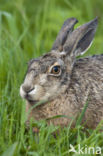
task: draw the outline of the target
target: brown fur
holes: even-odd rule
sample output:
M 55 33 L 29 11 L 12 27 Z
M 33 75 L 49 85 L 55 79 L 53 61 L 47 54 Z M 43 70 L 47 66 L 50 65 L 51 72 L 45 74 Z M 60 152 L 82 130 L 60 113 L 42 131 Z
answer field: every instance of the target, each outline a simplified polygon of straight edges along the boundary
M 83 121 L 87 127 L 95 128 L 99 122 L 103 119 L 103 55 L 97 55 L 85 58 L 79 59 L 74 58 L 79 55 L 88 48 L 94 36 L 95 30 L 96 32 L 97 19 L 94 20 L 80 27 L 73 31 L 73 25 L 77 22 L 75 18 L 70 18 L 72 19 L 67 20 L 61 30 L 56 40 L 50 53 L 44 55 L 36 60 L 30 61 L 27 74 L 23 84 L 21 85 L 23 93 L 21 91 L 21 96 L 27 100 L 26 109 L 27 112 L 33 106 L 39 101 L 44 100 L 48 101 L 38 106 L 32 110 L 29 116 L 28 121 L 32 117 L 37 120 L 51 118 L 57 115 L 63 115 L 67 116 L 48 120 L 48 124 L 53 123 L 54 125 L 58 125 L 65 126 L 69 124 L 73 118 L 78 116 L 83 109 L 88 100 L 88 106 L 84 116 Z M 52 74 L 51 69 L 55 64 L 59 64 L 61 71 L 60 75 Z M 69 28 L 70 32 L 69 35 L 64 31 L 68 31 Z M 60 52 L 60 47 L 62 47 L 63 52 Z M 75 125 L 75 119 L 72 125 Z M 64 30 L 65 25 L 67 29 Z M 79 38 L 78 36 L 79 33 Z M 68 42 L 68 47 L 67 45 Z

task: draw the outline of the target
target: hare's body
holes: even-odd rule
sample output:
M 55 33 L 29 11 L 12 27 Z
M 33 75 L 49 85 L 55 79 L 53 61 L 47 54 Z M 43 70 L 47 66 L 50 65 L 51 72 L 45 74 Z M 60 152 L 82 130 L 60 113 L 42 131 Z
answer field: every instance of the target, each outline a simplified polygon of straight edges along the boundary
M 87 102 L 88 100 L 88 107 L 85 114 L 84 118 L 86 126 L 89 127 L 95 128 L 100 121 L 103 117 L 103 55 L 94 55 L 96 56 L 86 57 L 88 58 L 79 59 L 75 62 L 74 67 L 72 71 L 70 84 L 63 93 L 61 93 L 58 97 L 53 100 L 49 101 L 49 103 L 44 104 L 37 107 L 33 110 L 32 109 L 30 116 L 28 117 L 33 117 L 37 120 L 50 118 L 57 115 L 64 115 L 68 117 L 62 117 L 49 120 L 49 124 L 50 122 L 56 125 L 60 125 L 64 126 L 68 125 L 73 117 L 75 117 L 83 110 L 84 106 Z M 27 102 L 27 112 L 30 107 L 32 107 L 32 105 L 31 104 Z
M 75 57 L 83 53 L 90 45 L 95 33 L 97 25 L 97 19 L 85 24 L 78 28 L 73 31 L 73 26 L 77 21 L 74 17 L 64 22 L 64 24 L 53 46 L 52 50 L 48 53 L 37 59 L 34 59 L 29 62 L 28 70 L 24 82 L 21 86 L 20 91 L 21 96 L 27 100 L 27 104 L 26 109 L 27 112 L 36 103 L 40 101 L 46 101 L 45 103 L 38 106 L 32 110 L 29 116 L 28 121 L 32 116 L 37 120 L 44 119 L 48 119 L 48 124 L 52 123 L 55 125 L 67 126 L 72 120 L 74 118 L 72 125 L 74 125 L 77 117 L 83 109 L 86 103 L 89 103 L 85 113 L 83 120 L 87 127 L 95 128 L 99 122 L 103 119 L 103 55 L 97 55 L 89 57 L 75 60 Z M 52 117 L 60 115 L 62 116 L 59 118 L 54 118 Z

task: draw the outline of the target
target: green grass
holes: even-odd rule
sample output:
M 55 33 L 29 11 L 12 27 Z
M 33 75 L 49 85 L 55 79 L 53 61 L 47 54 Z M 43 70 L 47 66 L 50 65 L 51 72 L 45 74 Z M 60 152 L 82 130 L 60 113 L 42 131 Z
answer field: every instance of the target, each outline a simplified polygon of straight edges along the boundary
M 85 55 L 90 55 L 103 53 L 103 1 L 101 0 L 41 0 L 36 1 L 30 0 L 1 0 L 0 3 L 0 156 L 40 156 L 64 156 L 73 155 L 73 153 L 69 153 L 70 144 L 74 145 L 75 149 L 78 149 L 78 144 L 80 144 L 83 148 L 86 144 L 89 147 L 96 147 L 98 146 L 102 148 L 102 155 L 103 153 L 103 132 L 99 132 L 100 124 L 96 130 L 85 129 L 83 126 L 80 126 L 81 118 L 83 114 L 78 119 L 76 127 L 74 129 L 70 129 L 70 125 L 63 129 L 59 129 L 59 135 L 56 135 L 56 139 L 52 134 L 59 128 L 52 125 L 48 127 L 44 121 L 37 122 L 35 121 L 31 121 L 30 128 L 29 130 L 26 129 L 25 122 L 26 117 L 25 112 L 25 101 L 22 100 L 19 94 L 19 88 L 23 80 L 26 70 L 27 66 L 27 62 L 32 58 L 37 57 L 50 50 L 57 34 L 63 23 L 66 18 L 71 17 L 75 17 L 79 20 L 79 24 L 77 26 L 86 22 L 97 16 L 99 17 L 99 24 L 95 39 L 92 46 Z M 40 132 L 38 135 L 32 133 L 32 126 L 36 124 L 40 128 Z

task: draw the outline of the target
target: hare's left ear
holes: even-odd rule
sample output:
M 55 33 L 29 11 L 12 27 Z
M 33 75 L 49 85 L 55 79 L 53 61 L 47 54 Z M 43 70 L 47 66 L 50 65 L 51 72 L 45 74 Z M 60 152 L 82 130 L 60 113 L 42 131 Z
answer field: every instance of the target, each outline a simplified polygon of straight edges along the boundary
M 61 51 L 63 50 L 63 46 L 69 34 L 73 31 L 74 27 L 74 25 L 78 22 L 76 18 L 70 18 L 66 20 L 63 25 L 58 35 L 57 36 L 57 37 L 52 47 L 52 50 L 56 50 Z
M 63 50 L 65 53 L 67 55 L 75 57 L 84 53 L 90 46 L 94 37 L 96 30 L 98 22 L 97 18 L 95 18 L 95 19 L 79 27 L 72 32 L 68 37 L 66 41 L 63 46 Z

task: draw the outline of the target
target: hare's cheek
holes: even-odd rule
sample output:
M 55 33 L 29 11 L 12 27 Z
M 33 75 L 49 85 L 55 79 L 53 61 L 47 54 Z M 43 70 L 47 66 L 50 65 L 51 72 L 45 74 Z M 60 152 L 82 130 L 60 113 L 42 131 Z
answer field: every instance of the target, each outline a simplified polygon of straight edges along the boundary
M 45 93 L 43 88 L 41 86 L 37 85 L 35 85 L 35 89 L 29 93 L 29 95 L 32 99 L 37 100 L 38 100 L 43 96 L 44 96 Z
M 41 74 L 39 78 L 39 84 L 41 85 L 45 85 L 43 84 L 47 83 L 47 74 Z

